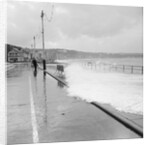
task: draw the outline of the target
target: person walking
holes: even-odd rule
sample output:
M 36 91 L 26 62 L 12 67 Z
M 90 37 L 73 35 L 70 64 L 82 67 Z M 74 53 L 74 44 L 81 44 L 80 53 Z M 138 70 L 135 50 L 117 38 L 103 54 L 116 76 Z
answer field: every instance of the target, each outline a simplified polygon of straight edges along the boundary
M 32 60 L 32 64 L 34 68 L 34 72 L 37 72 L 37 60 L 35 58 Z

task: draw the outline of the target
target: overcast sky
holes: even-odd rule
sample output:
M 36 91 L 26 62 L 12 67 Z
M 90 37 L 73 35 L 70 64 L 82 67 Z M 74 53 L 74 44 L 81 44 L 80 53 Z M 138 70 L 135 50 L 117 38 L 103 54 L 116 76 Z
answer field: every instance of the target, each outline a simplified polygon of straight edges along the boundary
M 7 9 L 7 43 L 25 47 L 31 47 L 31 44 L 33 44 L 33 36 L 37 35 L 36 36 L 36 48 L 42 48 L 41 31 L 41 10 L 44 10 L 49 20 L 50 19 L 52 10 L 52 5 L 54 5 L 52 22 L 48 22 L 45 15 L 44 23 L 45 27 L 45 48 L 62 48 L 78 50 L 82 51 L 101 52 L 112 52 L 143 53 L 143 9 L 140 7 L 130 7 L 108 6 L 92 5 L 63 4 L 53 3 L 24 2 L 9 2 Z

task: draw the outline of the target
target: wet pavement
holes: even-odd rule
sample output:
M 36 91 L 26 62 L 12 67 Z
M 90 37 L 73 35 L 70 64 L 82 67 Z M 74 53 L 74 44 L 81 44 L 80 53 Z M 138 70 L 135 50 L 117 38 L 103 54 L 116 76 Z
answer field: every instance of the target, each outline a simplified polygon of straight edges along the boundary
M 42 71 L 38 70 L 37 74 L 33 73 L 33 69 L 27 65 L 18 65 L 13 69 L 8 71 L 7 78 L 7 138 L 8 144 L 38 143 L 42 143 L 66 141 L 78 141 L 91 140 L 112 139 L 135 138 L 139 138 L 139 136 L 134 133 L 130 130 L 107 115 L 102 111 L 88 103 L 77 99 L 76 97 L 72 97 L 68 96 L 66 89 L 62 84 L 58 82 L 47 74 L 45 78 Z M 55 73 L 54 66 L 51 70 L 49 66 L 49 71 Z

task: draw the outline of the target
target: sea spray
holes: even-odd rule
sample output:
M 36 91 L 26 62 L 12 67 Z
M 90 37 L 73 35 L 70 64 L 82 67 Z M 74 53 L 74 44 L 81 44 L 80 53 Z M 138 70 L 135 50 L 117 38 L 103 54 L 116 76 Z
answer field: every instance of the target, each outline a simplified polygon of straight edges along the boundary
M 75 96 L 90 102 L 95 101 L 100 103 L 109 104 L 114 107 L 120 111 L 121 111 L 138 114 L 143 114 L 143 76 L 141 75 L 125 74 L 118 73 L 100 72 L 96 72 L 92 70 L 87 69 L 82 66 L 78 64 L 71 64 L 65 69 L 66 79 L 69 85 L 69 87 L 67 91 L 70 96 Z

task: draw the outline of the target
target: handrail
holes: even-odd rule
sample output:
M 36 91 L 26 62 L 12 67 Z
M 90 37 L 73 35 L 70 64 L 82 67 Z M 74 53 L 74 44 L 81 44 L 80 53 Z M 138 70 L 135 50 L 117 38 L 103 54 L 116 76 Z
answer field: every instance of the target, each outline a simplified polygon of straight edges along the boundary
M 64 85 L 68 87 L 68 86 L 67 82 L 66 82 L 59 78 L 55 76 L 49 72 L 45 70 L 44 70 L 39 66 L 38 65 L 39 69 L 41 69 L 42 70 L 49 75 L 55 79 L 60 82 Z

